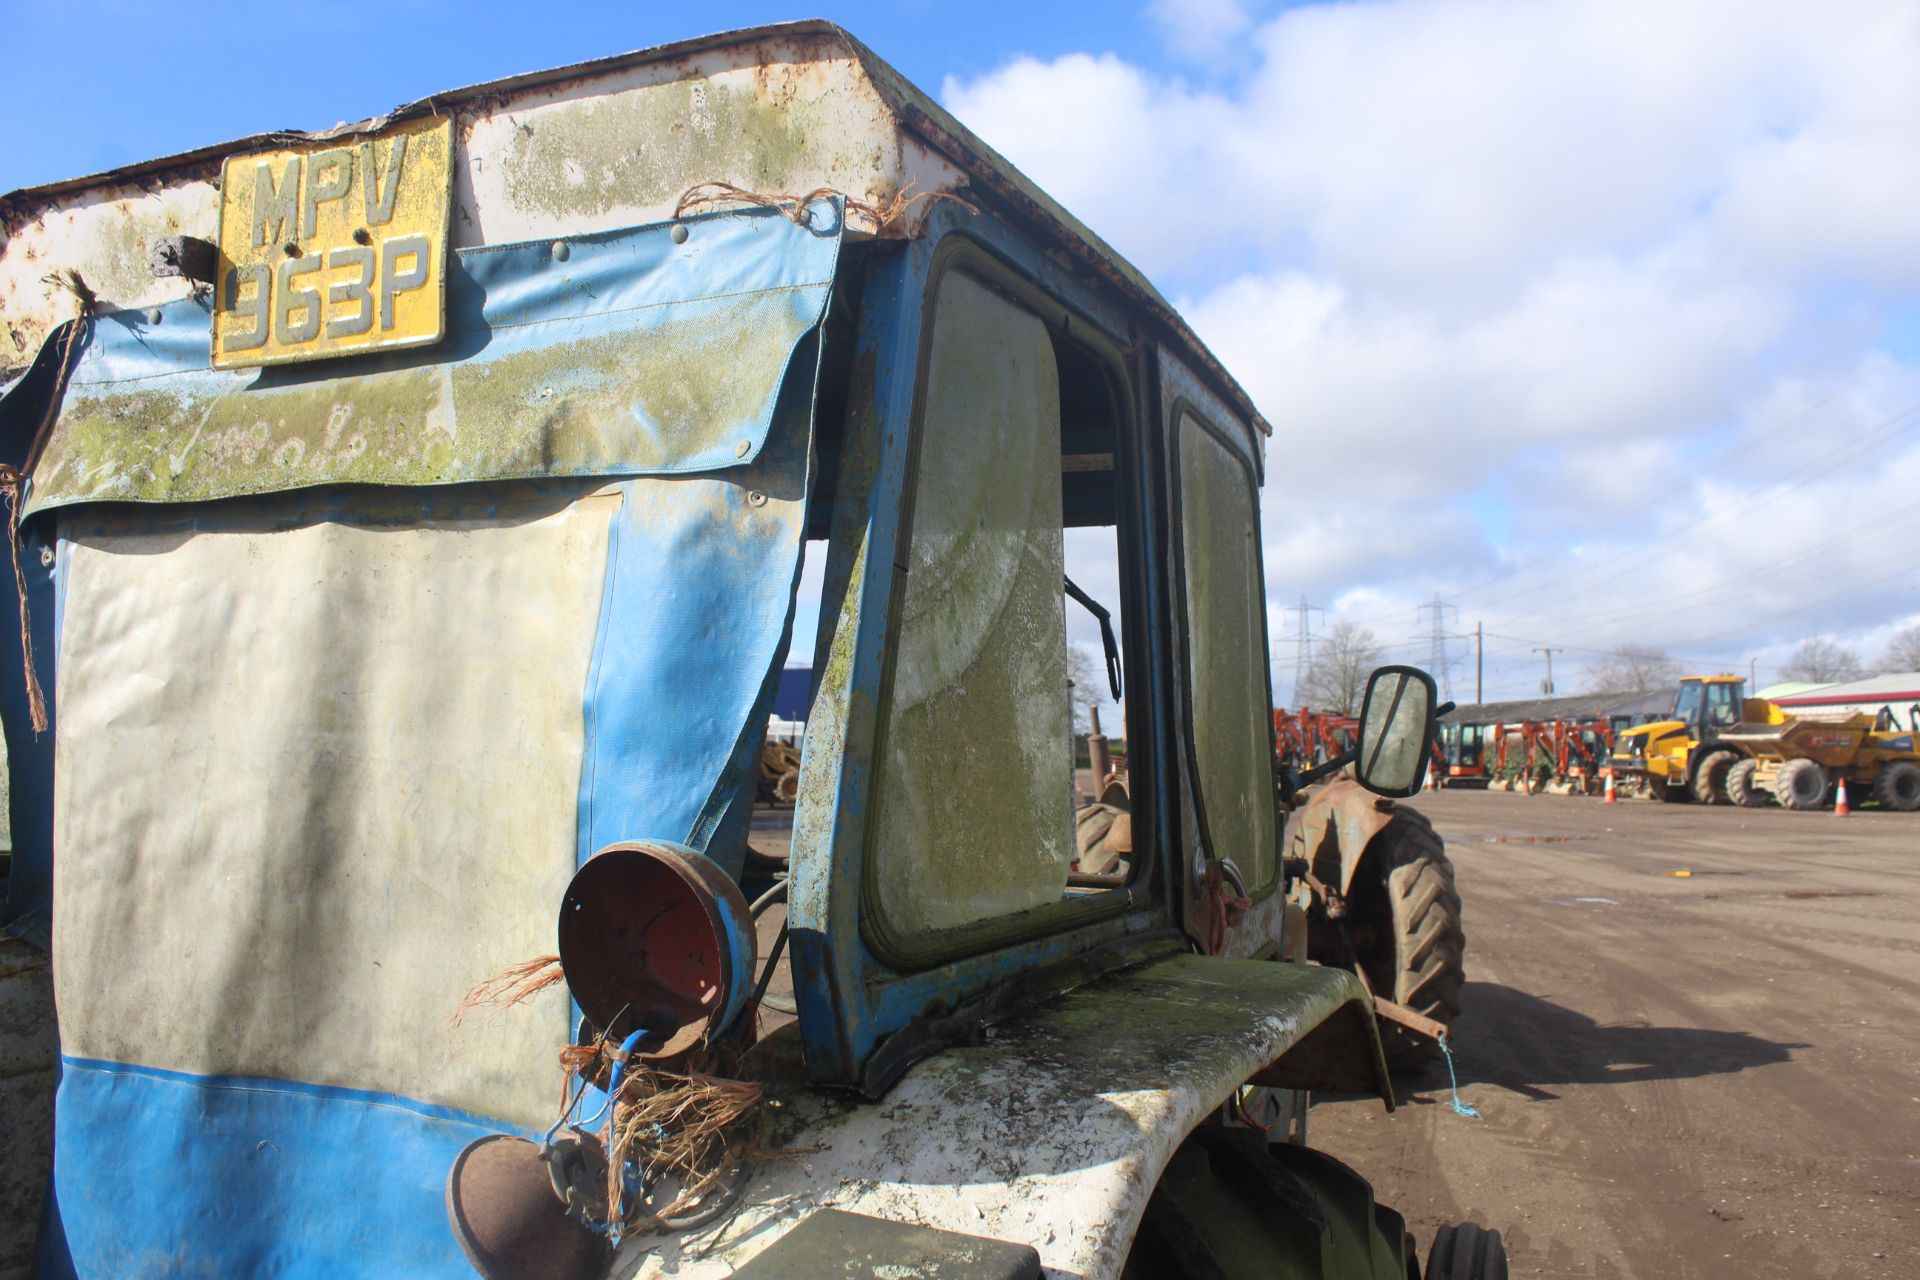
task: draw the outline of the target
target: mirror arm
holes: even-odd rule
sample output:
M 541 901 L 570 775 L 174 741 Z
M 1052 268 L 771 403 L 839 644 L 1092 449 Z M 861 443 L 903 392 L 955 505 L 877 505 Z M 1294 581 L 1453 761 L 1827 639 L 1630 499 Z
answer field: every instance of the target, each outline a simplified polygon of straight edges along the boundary
M 1300 773 L 1297 777 L 1297 785 L 1306 786 L 1332 774 L 1357 760 L 1359 754 L 1357 750 L 1348 751 Z

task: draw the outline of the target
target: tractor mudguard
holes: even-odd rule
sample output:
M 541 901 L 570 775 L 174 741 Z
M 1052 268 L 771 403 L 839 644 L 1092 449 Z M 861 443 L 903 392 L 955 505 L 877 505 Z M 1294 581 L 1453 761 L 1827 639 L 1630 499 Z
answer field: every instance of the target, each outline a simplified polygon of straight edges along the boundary
M 1278 1085 L 1316 1074 L 1324 1086 L 1391 1097 L 1368 997 L 1359 982 L 1344 970 L 1269 961 L 1229 960 L 1175 953 L 1076 989 L 1037 1010 L 991 1027 L 977 1044 L 949 1049 L 914 1065 L 881 1101 L 867 1101 L 805 1084 L 797 1035 L 785 1028 L 755 1049 L 747 1064 L 767 1084 L 771 1105 L 761 1146 L 773 1158 L 757 1165 L 738 1212 L 710 1229 L 630 1240 L 615 1276 L 727 1276 L 821 1208 L 1034 1245 L 1048 1274 L 1118 1277 L 1149 1199 L 1181 1142 L 1250 1080 Z
M 1350 893 L 1353 877 L 1369 844 L 1391 822 L 1395 809 L 1393 801 L 1373 794 L 1344 775 L 1322 785 L 1312 793 L 1299 817 L 1298 834 L 1313 875 L 1324 884 L 1336 888 L 1343 897 Z

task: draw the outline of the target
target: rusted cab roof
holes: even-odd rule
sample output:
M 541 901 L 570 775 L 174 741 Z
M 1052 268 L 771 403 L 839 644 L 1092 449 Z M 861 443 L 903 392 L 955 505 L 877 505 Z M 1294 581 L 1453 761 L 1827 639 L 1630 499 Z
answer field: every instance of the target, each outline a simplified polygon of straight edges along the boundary
M 401 119 L 439 113 L 455 117 L 453 243 L 462 247 L 610 230 L 671 217 L 682 194 L 700 182 L 719 181 L 760 192 L 801 192 L 831 186 L 857 201 L 850 230 L 876 236 L 913 235 L 924 217 L 924 201 L 883 225 L 859 203 L 885 209 L 900 191 L 961 193 L 1018 221 L 1073 265 L 1141 309 L 1149 323 L 1246 418 L 1271 433 L 1245 393 L 1145 277 L 1062 206 L 877 55 L 836 25 L 814 20 L 713 35 L 434 95 L 381 116 L 321 132 L 264 134 L 0 197 L 0 369 L 21 369 L 76 303 L 53 273 L 74 271 L 102 308 L 148 307 L 186 294 L 187 281 L 153 275 L 150 254 L 163 236 L 215 236 L 220 165 L 230 155 L 375 132 Z

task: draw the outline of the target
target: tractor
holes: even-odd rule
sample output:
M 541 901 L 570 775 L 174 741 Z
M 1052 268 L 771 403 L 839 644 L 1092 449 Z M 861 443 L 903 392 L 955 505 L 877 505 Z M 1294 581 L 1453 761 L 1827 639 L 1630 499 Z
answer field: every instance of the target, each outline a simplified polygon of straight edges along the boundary
M 14 554 L 0 693 L 13 787 L 5 923 L 52 962 L 0 969 L 6 1007 L 58 1012 L 45 1209 L 9 1202 L 4 1246 L 49 1275 L 628 1277 L 886 1274 L 1412 1278 L 1504 1277 L 1498 1233 L 1465 1223 L 1420 1243 L 1359 1173 L 1307 1145 L 1308 1089 L 1393 1097 L 1372 996 L 1408 990 L 1350 927 L 1361 973 L 1303 963 L 1302 878 L 1331 874 L 1284 846 L 1273 738 L 1259 504 L 1272 428 L 1172 305 L 1069 212 L 844 30 L 816 21 L 720 35 L 446 93 L 319 134 L 267 134 L 5 197 L 0 289 L 18 365 L 0 380 L 0 469 Z M 1424 672 L 1382 668 L 1324 806 L 1344 859 L 1405 818 L 1375 804 L 1418 789 L 1439 710 Z M 1067 618 L 1097 616 L 1129 749 L 1128 856 L 1100 869 L 1076 867 Z M 746 856 L 765 728 L 812 556 L 824 563 L 812 700 L 784 869 Z M 1358 919 L 1364 894 L 1432 898 L 1434 846 L 1416 832 L 1392 874 L 1339 882 Z M 793 1019 L 769 1016 L 773 982 L 791 983 Z

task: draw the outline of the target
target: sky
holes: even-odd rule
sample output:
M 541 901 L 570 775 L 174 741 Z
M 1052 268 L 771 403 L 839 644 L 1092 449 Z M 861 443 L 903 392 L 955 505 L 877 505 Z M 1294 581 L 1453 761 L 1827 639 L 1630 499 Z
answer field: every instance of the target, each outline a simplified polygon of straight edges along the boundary
M 1621 645 L 1651 645 L 1694 669 L 1750 671 L 1769 684 L 1804 637 L 1829 636 L 1875 665 L 1895 632 L 1920 623 L 1920 88 L 1920 7 L 1906 0 L 1406 0 L 1284 5 L 1253 0 L 1149 0 L 1139 3 L 821 3 L 817 5 L 921 84 L 1142 268 L 1180 307 L 1275 424 L 1263 516 L 1276 695 L 1287 702 L 1303 601 L 1313 634 L 1342 619 L 1368 628 L 1393 660 L 1431 665 L 1436 599 L 1450 695 L 1473 697 L 1475 628 L 1484 636 L 1485 697 L 1532 696 L 1550 647 L 1559 692 L 1589 689 L 1592 668 Z M 0 130 L 0 191 L 277 128 L 321 129 L 444 89 L 720 29 L 812 14 L 768 4 L 514 6 L 401 1 L 326 4 L 326 51 L 305 62 L 266 32 L 258 5 L 5 1 L 0 73 L 15 100 L 47 103 L 31 127 Z

